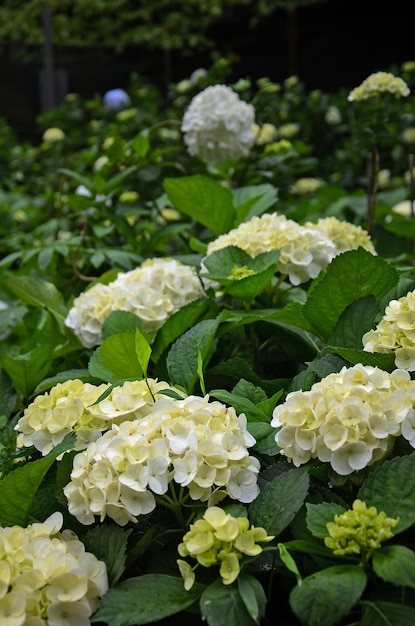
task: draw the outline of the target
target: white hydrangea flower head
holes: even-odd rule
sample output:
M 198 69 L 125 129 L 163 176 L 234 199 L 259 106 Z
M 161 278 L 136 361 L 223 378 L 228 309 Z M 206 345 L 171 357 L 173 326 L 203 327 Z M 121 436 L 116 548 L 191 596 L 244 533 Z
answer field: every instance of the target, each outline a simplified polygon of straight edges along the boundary
M 375 328 L 364 334 L 362 338 L 363 348 L 366 352 L 395 353 L 395 367 L 411 372 L 415 371 L 415 290 L 396 300 L 391 300 L 385 309 L 385 312 L 382 318 Z
M 275 439 L 283 454 L 298 467 L 314 458 L 329 463 L 339 475 L 348 475 L 363 468 L 384 456 L 392 437 L 402 436 L 415 446 L 414 428 L 415 424 L 415 384 L 406 370 L 397 369 L 389 373 L 374 367 L 358 364 L 349 368 L 345 367 L 338 373 L 331 374 L 314 384 L 309 391 L 296 391 L 288 394 L 285 401 L 274 409 L 271 425 L 278 429 Z
M 309 228 L 316 228 L 323 232 L 335 244 L 339 254 L 343 252 L 355 249 L 362 247 L 373 255 L 377 254 L 372 240 L 368 232 L 360 226 L 330 216 L 318 219 L 316 223 L 310 222 L 306 222 L 305 226 Z
M 326 268 L 338 252 L 335 244 L 320 229 L 303 226 L 292 220 L 288 219 L 283 215 L 264 213 L 261 217 L 255 216 L 248 221 L 242 223 L 236 228 L 220 236 L 208 244 L 207 255 L 231 245 L 239 247 L 253 257 L 265 252 L 276 250 L 280 250 L 280 255 L 276 267 L 277 272 L 288 275 L 290 282 L 294 285 L 298 285 L 316 277 L 322 269 Z
M 402 79 L 388 72 L 380 71 L 371 74 L 357 87 L 352 90 L 348 96 L 348 101 L 363 101 L 380 96 L 383 94 L 388 93 L 398 98 L 405 97 L 410 94 L 410 90 L 406 82 Z
M 70 327 L 86 348 L 91 348 L 102 343 L 102 326 L 105 320 L 112 311 L 130 311 L 141 319 L 144 331 L 156 330 L 174 313 L 186 304 L 204 295 L 204 290 L 194 267 L 184 264 L 174 259 L 156 258 L 144 262 L 136 269 L 120 273 L 115 280 L 107 285 L 97 283 L 76 297 L 65 321 L 66 326 Z
M 255 110 L 253 106 L 240 99 L 237 93 L 227 86 L 220 84 L 208 87 L 194 97 L 184 114 L 181 127 L 186 145 L 190 154 L 201 158 L 209 165 L 216 166 L 246 154 L 254 144 L 256 138 L 253 128 L 255 121 Z
M 133 419 L 140 419 L 150 413 L 155 402 L 165 397 L 160 391 L 169 390 L 179 393 L 177 389 L 171 387 L 168 383 L 149 378 L 145 380 L 127 381 L 116 387 L 101 401 L 96 401 L 110 388 L 109 384 L 94 385 L 77 379 L 69 380 L 56 385 L 47 393 L 37 396 L 31 404 L 25 408 L 23 415 L 16 424 L 15 429 L 18 433 L 18 447 L 34 446 L 44 456 L 60 443 L 69 432 L 75 432 L 77 436 L 75 450 L 84 449 L 91 441 L 95 441 L 104 432 L 111 428 L 112 424 Z
M 62 530 L 63 516 L 57 511 L 42 523 L 34 523 L 25 528 L 18 526 L 0 528 L 0 560 L 1 566 L 0 599 L 0 624 L 22 626 L 26 624 L 45 624 L 91 626 L 90 616 L 98 607 L 100 598 L 106 593 L 109 587 L 106 566 L 91 553 L 85 551 L 85 546 L 72 531 Z
M 139 420 L 125 421 L 120 424 L 113 424 L 112 428 L 74 457 L 71 480 L 63 490 L 68 502 L 68 511 L 84 524 L 93 524 L 97 515 L 102 521 L 108 516 L 121 526 L 136 521 L 139 515 L 150 513 L 156 506 L 155 495 L 161 496 L 167 492 L 171 482 L 187 488 L 191 499 L 207 501 L 218 492 L 244 503 L 252 502 L 259 493 L 257 478 L 260 467 L 257 458 L 249 456 L 248 447 L 254 445 L 255 440 L 247 431 L 246 418 L 243 414 L 238 416 L 233 408 L 216 401 L 210 401 L 209 397 L 189 396 L 181 400 L 166 398 L 157 401 L 148 415 Z

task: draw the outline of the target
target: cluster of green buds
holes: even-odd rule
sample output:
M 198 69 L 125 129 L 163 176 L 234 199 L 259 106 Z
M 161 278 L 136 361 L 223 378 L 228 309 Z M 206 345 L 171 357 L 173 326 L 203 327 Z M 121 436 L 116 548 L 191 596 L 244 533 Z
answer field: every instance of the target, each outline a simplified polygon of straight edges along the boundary
M 197 562 L 194 567 L 180 559 L 176 561 L 184 581 L 185 590 L 189 590 L 193 586 L 195 579 L 195 570 L 198 565 L 205 567 L 219 565 L 219 572 L 224 584 L 228 585 L 235 581 L 240 572 L 240 561 L 244 556 L 255 557 L 263 551 L 259 543 L 272 541 L 274 537 L 268 536 L 266 530 L 261 527 L 250 526 L 249 520 L 245 517 L 236 518 L 229 514 L 219 507 L 213 506 L 207 509 L 203 517 L 190 525 L 190 530 L 183 536 L 183 541 L 178 547 L 179 556 L 195 558 Z
M 399 520 L 387 517 L 385 512 L 378 512 L 374 506 L 367 507 L 366 503 L 358 499 L 353 502 L 352 509 L 334 517 L 334 522 L 327 523 L 327 529 L 330 535 L 325 538 L 325 545 L 332 550 L 337 555 L 358 554 L 362 554 L 367 558 L 375 549 L 379 548 L 382 542 L 391 538 L 393 535 L 392 529 L 397 525 Z

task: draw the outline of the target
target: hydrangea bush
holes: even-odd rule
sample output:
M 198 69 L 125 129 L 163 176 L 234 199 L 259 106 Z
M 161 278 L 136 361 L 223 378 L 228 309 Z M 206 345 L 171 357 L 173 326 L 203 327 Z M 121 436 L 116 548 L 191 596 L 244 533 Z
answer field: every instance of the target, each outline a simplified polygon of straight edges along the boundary
M 128 89 L 84 102 L 72 93 L 62 106 L 39 116 L 39 143 L 21 144 L 6 126 L 1 131 L 0 152 L 6 168 L 0 170 L 3 257 L 0 262 L 0 434 L 0 622 L 12 626 L 134 626 L 141 624 L 209 626 L 392 624 L 414 624 L 415 427 L 413 217 L 414 63 L 371 75 L 360 86 L 333 94 L 310 91 L 294 76 L 277 85 L 269 79 L 227 81 L 228 63 L 222 60 L 172 87 L 167 104 L 157 91 L 133 76 Z

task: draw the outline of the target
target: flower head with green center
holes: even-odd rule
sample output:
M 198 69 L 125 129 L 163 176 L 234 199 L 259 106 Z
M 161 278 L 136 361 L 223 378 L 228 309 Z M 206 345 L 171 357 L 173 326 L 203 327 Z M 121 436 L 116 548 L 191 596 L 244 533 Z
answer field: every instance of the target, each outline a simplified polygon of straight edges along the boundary
M 357 499 L 353 502 L 352 509 L 342 514 L 335 516 L 334 522 L 327 523 L 327 529 L 330 535 L 324 539 L 325 545 L 332 550 L 337 555 L 355 554 L 357 555 L 362 554 L 366 559 L 375 550 L 380 547 L 381 543 L 391 538 L 393 535 L 392 529 L 398 524 L 399 519 L 387 517 L 386 513 L 382 511 L 378 512 L 374 506 L 367 507 L 366 503 Z
M 367 78 L 357 87 L 351 91 L 348 97 L 348 101 L 361 101 L 368 100 L 372 98 L 376 98 L 386 93 L 394 96 L 398 98 L 409 96 L 410 90 L 406 82 L 402 79 L 390 73 L 381 71 L 372 74 Z
M 219 565 L 219 572 L 224 584 L 228 585 L 235 581 L 240 572 L 240 562 L 245 556 L 254 557 L 262 552 L 262 547 L 258 544 L 272 541 L 275 537 L 267 535 L 266 530 L 260 527 L 250 526 L 248 519 L 243 517 L 236 518 L 229 514 L 219 507 L 213 506 L 207 509 L 203 517 L 192 524 L 189 531 L 183 536 L 183 542 L 177 547 L 181 557 L 191 557 L 197 561 L 197 565 L 192 568 L 187 562 L 180 559 L 177 562 L 187 590 L 191 588 L 195 579 L 194 571 L 198 564 L 207 567 Z

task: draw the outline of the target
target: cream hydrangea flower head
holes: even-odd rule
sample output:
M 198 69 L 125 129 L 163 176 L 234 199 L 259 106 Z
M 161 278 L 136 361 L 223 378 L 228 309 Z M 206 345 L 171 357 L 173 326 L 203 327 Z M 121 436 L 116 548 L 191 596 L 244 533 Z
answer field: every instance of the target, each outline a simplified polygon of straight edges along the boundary
M 412 291 L 397 300 L 390 301 L 386 308 L 382 318 L 375 328 L 364 334 L 362 338 L 363 349 L 368 352 L 395 353 L 395 366 L 410 372 L 415 371 L 415 291 Z
M 411 380 L 407 371 L 399 369 L 389 373 L 374 367 L 358 364 L 349 368 L 345 367 L 338 373 L 331 374 L 314 384 L 309 391 L 296 391 L 288 394 L 285 401 L 274 409 L 271 425 L 278 428 L 275 438 L 282 454 L 298 466 L 316 458 L 323 462 L 328 462 L 339 475 L 347 475 L 364 468 L 371 463 L 382 458 L 387 451 L 391 438 L 402 435 L 415 448 L 414 428 L 415 424 L 415 381 Z
M 22 626 L 26 624 L 66 626 L 72 624 L 79 626 L 91 626 L 90 616 L 98 609 L 99 600 L 108 590 L 108 578 L 105 563 L 99 560 L 91 553 L 85 551 L 85 546 L 72 531 L 64 530 L 60 532 L 63 521 L 62 513 L 56 512 L 42 523 L 35 523 L 24 528 L 17 526 L 0 528 L 0 557 L 1 569 L 0 592 L 0 623 L 5 625 Z
M 103 432 L 111 428 L 112 424 L 133 419 L 139 419 L 150 413 L 155 401 L 166 397 L 159 392 L 168 389 L 178 392 L 167 383 L 153 379 L 127 381 L 111 390 L 110 394 L 98 403 L 99 397 L 109 388 L 109 384 L 94 385 L 75 378 L 56 385 L 47 393 L 37 396 L 31 404 L 25 408 L 23 415 L 16 424 L 15 429 L 18 433 L 17 443 L 19 448 L 33 446 L 45 455 L 61 442 L 69 432 L 75 432 L 77 436 L 75 450 L 84 449 L 91 441 L 95 441 Z
M 118 274 L 117 278 L 107 285 L 97 283 L 76 297 L 64 323 L 72 329 L 86 348 L 91 348 L 101 343 L 102 324 L 112 311 L 126 311 L 134 313 L 141 319 L 144 332 L 157 329 L 174 313 L 186 304 L 203 296 L 204 292 L 200 281 L 194 267 L 182 263 L 174 259 L 156 258 L 145 261 L 136 269 Z
M 289 191 L 294 195 L 300 196 L 304 196 L 312 194 L 320 188 L 325 185 L 324 181 L 320 179 L 312 177 L 304 177 L 297 179 L 293 185 L 291 185 Z
M 194 584 L 195 576 L 194 571 L 198 565 L 209 567 L 216 565 L 220 566 L 219 572 L 224 585 L 228 585 L 235 581 L 240 572 L 240 562 L 245 556 L 252 557 L 258 556 L 262 551 L 261 543 L 273 541 L 274 537 L 268 536 L 266 530 L 261 527 L 250 526 L 249 521 L 245 516 L 236 518 L 229 514 L 219 507 L 211 506 L 206 511 L 203 517 L 190 525 L 190 530 L 183 536 L 183 542 L 177 547 L 181 557 L 191 557 L 197 561 L 197 565 L 192 568 L 187 562 L 180 559 L 177 561 L 181 574 L 184 579 L 185 589 L 189 590 Z
M 322 231 L 336 246 L 338 253 L 340 253 L 362 247 L 374 255 L 377 254 L 371 238 L 367 231 L 360 226 L 330 216 L 325 218 L 318 219 L 316 223 L 310 222 L 304 224 L 309 228 L 316 228 Z
M 50 127 L 44 131 L 42 137 L 42 141 L 46 143 L 50 144 L 63 141 L 66 135 L 62 129 L 58 127 Z
M 148 415 L 142 419 L 113 424 L 112 428 L 74 457 L 71 480 L 63 490 L 68 502 L 68 511 L 84 524 L 93 524 L 97 515 L 102 521 L 108 516 L 121 526 L 137 520 L 137 516 L 149 513 L 156 507 L 155 495 L 161 496 L 167 492 L 171 481 L 188 489 L 190 499 L 206 502 L 226 495 L 245 504 L 253 501 L 258 494 L 257 476 L 260 468 L 259 461 L 254 457 L 249 456 L 248 448 L 256 442 L 246 429 L 246 417 L 242 414 L 238 416 L 233 408 L 216 401 L 210 401 L 209 397 L 190 396 L 182 400 L 167 398 L 157 401 Z
M 190 154 L 201 158 L 209 165 L 216 166 L 246 154 L 255 143 L 255 134 L 252 128 L 255 122 L 255 111 L 253 106 L 241 100 L 236 92 L 226 85 L 215 85 L 208 87 L 194 97 L 184 114 L 181 127 L 186 145 Z
M 277 262 L 276 271 L 288 276 L 290 281 L 294 285 L 298 285 L 316 277 L 322 269 L 327 266 L 337 253 L 337 249 L 334 243 L 319 229 L 302 226 L 296 222 L 287 218 L 283 215 L 265 213 L 261 217 L 255 216 L 249 221 L 241 223 L 238 227 L 219 237 L 208 244 L 207 255 L 228 246 L 233 245 L 239 247 L 253 257 L 272 250 L 280 250 L 281 254 Z
M 348 101 L 363 101 L 380 96 L 386 93 L 390 94 L 398 98 L 405 97 L 410 94 L 410 90 L 407 84 L 403 79 L 396 77 L 392 74 L 384 71 L 380 71 L 370 75 L 357 87 L 352 90 L 348 96 Z

